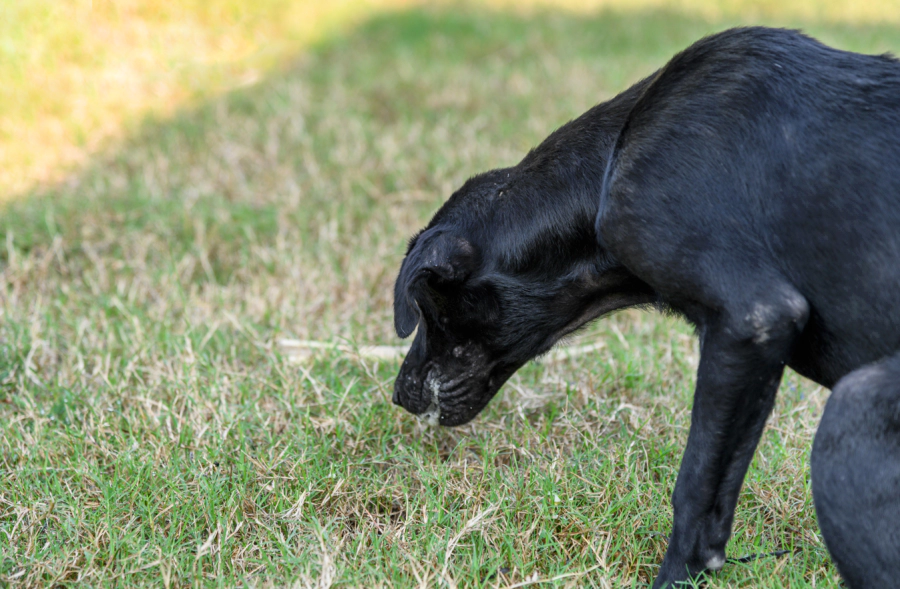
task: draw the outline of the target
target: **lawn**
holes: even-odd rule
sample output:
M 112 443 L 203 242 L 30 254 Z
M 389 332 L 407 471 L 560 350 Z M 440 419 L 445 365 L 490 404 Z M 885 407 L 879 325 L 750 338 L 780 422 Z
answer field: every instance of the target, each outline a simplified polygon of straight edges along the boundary
M 647 587 L 662 557 L 671 520 L 670 497 L 688 428 L 697 346 L 689 327 L 678 319 L 629 310 L 599 321 L 569 343 L 603 343 L 595 353 L 534 363 L 520 370 L 474 423 L 455 429 L 428 428 L 389 402 L 397 360 L 374 360 L 351 351 L 365 344 L 400 344 L 392 330 L 392 285 L 407 239 L 469 175 L 515 162 L 556 127 L 648 74 L 693 40 L 730 25 L 758 22 L 799 26 L 831 45 L 862 52 L 900 51 L 900 4 L 884 0 L 870 13 L 848 2 L 825 10 L 803 0 L 765 3 L 677 2 L 596 2 L 591 10 L 551 9 L 536 1 L 525 11 L 507 3 L 367 8 L 365 14 L 302 38 L 303 48 L 251 59 L 258 74 L 248 81 L 242 68 L 196 73 L 216 91 L 194 92 L 176 77 L 165 109 L 148 99 L 144 111 L 116 110 L 114 131 L 80 120 L 106 138 L 77 158 L 47 156 L 52 165 L 71 164 L 38 185 L 9 180 L 0 233 L 0 584 L 13 586 L 498 587 L 514 586 Z M 788 555 L 730 564 L 707 580 L 707 588 L 840 587 L 817 528 L 809 489 L 809 445 L 828 392 L 790 372 L 744 486 L 728 553 L 734 557 L 788 550 Z M 279 338 L 311 339 L 345 345 L 296 362 L 279 349 Z M 301 39 L 288 24 L 269 33 Z

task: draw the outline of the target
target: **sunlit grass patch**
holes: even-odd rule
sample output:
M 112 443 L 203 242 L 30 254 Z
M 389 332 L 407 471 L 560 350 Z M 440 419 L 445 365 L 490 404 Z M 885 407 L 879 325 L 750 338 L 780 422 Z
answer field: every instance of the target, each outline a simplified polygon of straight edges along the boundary
M 290 63 L 314 44 L 349 30 L 373 14 L 398 11 L 413 6 L 442 6 L 444 14 L 460 11 L 511 11 L 522 14 L 558 13 L 595 15 L 604 12 L 675 12 L 704 22 L 761 23 L 784 25 L 896 25 L 900 20 L 900 7 L 895 0 L 843 1 L 790 0 L 761 2 L 748 0 L 535 0 L 487 0 L 462 4 L 413 0 L 259 0 L 255 2 L 182 0 L 79 0 L 72 2 L 3 0 L 0 4 L 0 167 L 0 199 L 8 200 L 38 182 L 57 181 L 112 139 L 121 137 L 145 116 L 169 116 L 178 109 L 259 80 Z
M 250 3 L 232 0 L 163 2 L 156 0 L 78 0 L 74 2 L 6 0 L 0 4 L 0 111 L 0 189 L 6 199 L 37 181 L 56 180 L 70 165 L 85 162 L 85 157 L 148 114 L 169 116 L 177 109 L 222 92 L 258 81 L 275 66 L 282 65 L 316 42 L 361 21 L 375 10 L 409 5 L 405 0 L 333 0 L 328 2 L 272 0 L 261 0 Z

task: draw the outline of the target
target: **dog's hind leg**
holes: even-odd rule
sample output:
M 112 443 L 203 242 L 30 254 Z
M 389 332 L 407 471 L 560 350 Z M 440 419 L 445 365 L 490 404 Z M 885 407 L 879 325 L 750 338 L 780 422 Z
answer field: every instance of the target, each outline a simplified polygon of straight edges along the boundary
M 854 589 L 884 589 L 900 585 L 900 352 L 879 362 L 859 369 L 842 378 L 835 387 L 826 407 L 815 438 L 811 458 L 813 496 L 820 527 L 826 544 L 848 586 Z

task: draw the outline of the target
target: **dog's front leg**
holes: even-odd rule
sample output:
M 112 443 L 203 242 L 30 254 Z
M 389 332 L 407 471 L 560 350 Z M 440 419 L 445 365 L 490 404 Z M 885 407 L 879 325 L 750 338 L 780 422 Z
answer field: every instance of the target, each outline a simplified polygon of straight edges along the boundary
M 735 507 L 743 479 L 773 404 L 782 373 L 793 341 L 804 325 L 807 313 L 806 303 L 797 293 L 779 299 L 734 306 L 731 310 L 714 314 L 712 319 L 701 325 L 701 354 L 687 445 L 673 495 L 674 523 L 667 552 L 653 589 L 673 587 L 707 569 L 718 570 L 725 563 L 725 546 L 730 535 Z

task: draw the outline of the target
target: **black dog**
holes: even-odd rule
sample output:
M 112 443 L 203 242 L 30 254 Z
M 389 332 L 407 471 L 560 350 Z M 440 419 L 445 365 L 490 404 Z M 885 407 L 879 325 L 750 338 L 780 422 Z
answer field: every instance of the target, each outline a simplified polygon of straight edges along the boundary
M 676 56 L 656 74 L 557 130 L 515 167 L 489 172 L 466 182 L 411 242 L 395 287 L 395 324 L 400 337 L 419 330 L 395 384 L 394 402 L 445 426 L 472 420 L 516 369 L 586 322 L 624 306 L 653 305 L 677 311 L 698 328 L 701 350 L 690 433 L 673 497 L 674 529 L 654 588 L 665 587 L 723 565 L 739 490 L 770 410 L 785 365 L 833 390 L 814 445 L 812 463 L 814 497 L 825 541 L 848 584 L 855 589 L 893 587 L 900 578 L 900 65 L 888 56 L 866 56 L 834 50 L 793 31 L 751 28 L 731 30 L 700 41 Z

